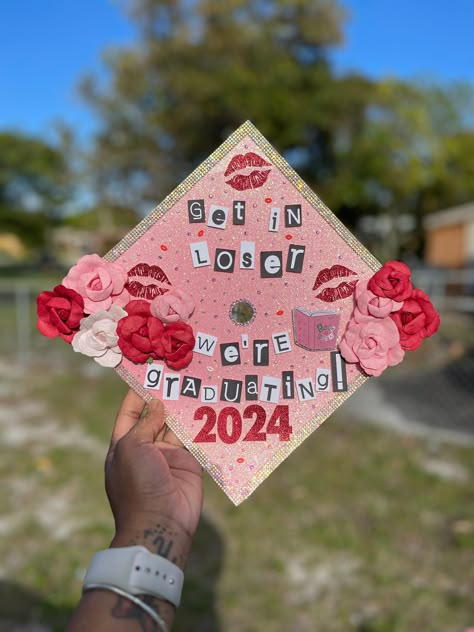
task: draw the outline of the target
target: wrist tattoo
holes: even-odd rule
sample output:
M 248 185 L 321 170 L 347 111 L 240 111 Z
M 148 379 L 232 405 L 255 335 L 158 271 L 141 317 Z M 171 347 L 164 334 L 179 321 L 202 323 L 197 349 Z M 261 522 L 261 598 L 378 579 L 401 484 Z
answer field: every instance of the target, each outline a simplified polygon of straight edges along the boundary
M 168 527 L 158 524 L 154 526 L 146 529 L 138 534 L 130 540 L 130 545 L 135 545 L 139 544 L 147 546 L 152 552 L 165 558 L 174 564 L 182 566 L 183 562 L 185 562 L 185 558 L 183 554 L 175 554 L 173 550 L 177 533 Z

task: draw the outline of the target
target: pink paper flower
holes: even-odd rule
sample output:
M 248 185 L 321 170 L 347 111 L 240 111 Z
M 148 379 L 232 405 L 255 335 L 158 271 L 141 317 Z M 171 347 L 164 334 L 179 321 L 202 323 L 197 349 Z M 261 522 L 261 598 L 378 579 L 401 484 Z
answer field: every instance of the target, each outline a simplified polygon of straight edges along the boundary
M 179 288 L 174 288 L 164 294 L 157 297 L 153 300 L 150 306 L 151 314 L 159 319 L 163 322 L 168 323 L 180 321 L 187 322 L 194 310 L 195 304 L 191 295 Z
M 118 345 L 117 323 L 121 319 L 127 316 L 127 312 L 122 308 L 113 304 L 108 311 L 102 310 L 94 313 L 81 321 L 80 329 L 74 337 L 72 341 L 72 346 L 75 351 L 94 358 L 97 363 L 106 367 L 115 367 L 122 361 L 122 353 Z
M 378 296 L 368 289 L 368 281 L 359 281 L 356 286 L 355 291 L 355 304 L 356 302 L 355 314 L 358 313 L 363 316 L 371 316 L 377 318 L 384 318 L 393 312 L 400 310 L 404 302 L 399 302 L 387 297 Z
M 124 306 L 130 301 L 130 295 L 124 287 L 128 279 L 127 272 L 123 265 L 117 262 L 111 263 L 107 262 L 96 254 L 82 256 L 76 265 L 72 267 L 63 281 L 63 285 L 68 288 L 73 289 L 84 298 L 84 312 L 90 314 L 104 310 L 108 310 L 112 304 Z
M 378 376 L 389 366 L 397 365 L 403 360 L 404 352 L 400 345 L 400 339 L 397 327 L 389 316 L 384 318 L 364 317 L 359 314 L 354 316 L 349 323 L 343 338 L 340 343 L 339 348 L 341 354 L 348 363 L 359 363 L 364 372 L 369 375 Z

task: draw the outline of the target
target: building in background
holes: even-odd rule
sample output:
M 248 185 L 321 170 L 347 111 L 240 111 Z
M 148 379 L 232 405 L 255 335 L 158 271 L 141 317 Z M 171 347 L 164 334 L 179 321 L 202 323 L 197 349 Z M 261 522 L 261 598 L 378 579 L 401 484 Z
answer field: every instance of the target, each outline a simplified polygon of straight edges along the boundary
M 433 213 L 426 217 L 424 223 L 426 235 L 425 260 L 428 265 L 432 266 L 450 268 L 460 268 L 474 265 L 474 202 Z

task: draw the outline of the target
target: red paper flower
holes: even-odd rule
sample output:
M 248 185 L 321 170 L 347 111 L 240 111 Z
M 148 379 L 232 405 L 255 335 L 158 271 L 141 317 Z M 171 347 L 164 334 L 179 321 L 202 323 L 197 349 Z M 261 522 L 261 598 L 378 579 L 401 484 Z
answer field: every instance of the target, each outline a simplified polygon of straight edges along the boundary
M 407 300 L 405 300 L 401 309 L 390 316 L 395 323 L 399 331 L 401 347 L 406 350 L 416 350 L 421 344 L 423 339 L 432 335 L 437 331 L 440 323 L 440 318 L 428 297 L 421 289 L 415 289 Z
M 161 342 L 161 354 L 169 367 L 178 370 L 187 367 L 192 360 L 195 341 L 194 335 L 191 327 L 187 324 L 180 321 L 167 324 Z
M 37 312 L 38 316 L 37 327 L 42 334 L 47 337 L 52 338 L 59 336 L 70 344 L 79 327 L 81 320 L 84 316 L 84 303 L 83 299 L 77 292 L 62 285 L 58 285 L 51 291 L 47 291 L 41 292 L 37 298 Z
M 396 261 L 391 261 L 384 264 L 382 268 L 368 281 L 368 289 L 376 295 L 381 297 L 385 297 L 393 300 L 399 302 L 403 301 L 410 297 L 413 288 L 410 279 L 411 272 L 409 267 L 403 263 Z
M 119 337 L 118 344 L 124 356 L 136 364 L 145 363 L 149 358 L 158 359 L 163 356 L 156 351 L 161 349 L 161 339 L 164 333 L 164 325 L 159 319 L 151 315 L 149 302 L 142 300 L 135 300 L 128 303 L 125 308 L 129 315 L 118 321 L 117 328 L 117 333 Z
M 119 337 L 118 344 L 124 356 L 136 364 L 145 363 L 149 358 L 158 359 L 164 359 L 168 367 L 178 370 L 188 366 L 192 359 L 195 341 L 192 329 L 188 324 L 181 322 L 170 323 L 166 326 L 157 318 L 150 313 L 150 304 L 144 300 L 133 300 L 125 308 L 128 315 L 117 322 L 117 333 Z

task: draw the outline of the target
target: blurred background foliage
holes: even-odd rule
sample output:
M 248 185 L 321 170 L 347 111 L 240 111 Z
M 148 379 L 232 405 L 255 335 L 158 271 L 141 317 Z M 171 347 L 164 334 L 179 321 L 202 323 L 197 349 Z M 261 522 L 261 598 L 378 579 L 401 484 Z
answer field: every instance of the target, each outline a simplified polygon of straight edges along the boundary
M 92 141 L 84 148 L 73 131 L 62 124 L 57 145 L 5 131 L 0 136 L 0 233 L 13 233 L 20 238 L 28 257 L 55 256 L 47 232 L 60 225 L 94 231 L 103 252 L 149 210 L 247 118 L 251 120 L 342 220 L 357 231 L 358 218 L 384 216 L 391 226 L 386 239 L 366 237 L 365 242 L 381 260 L 399 256 L 422 257 L 423 249 L 422 221 L 425 214 L 474 199 L 474 134 L 472 123 L 474 93 L 471 85 L 424 83 L 393 79 L 375 80 L 357 73 L 337 74 L 330 60 L 330 51 L 343 42 L 346 15 L 342 3 L 332 0 L 151 0 L 131 0 L 124 5 L 140 36 L 133 47 L 109 49 L 103 54 L 104 73 L 83 77 L 79 92 L 94 111 L 98 122 Z M 396 217 L 409 216 L 410 231 L 401 230 Z

